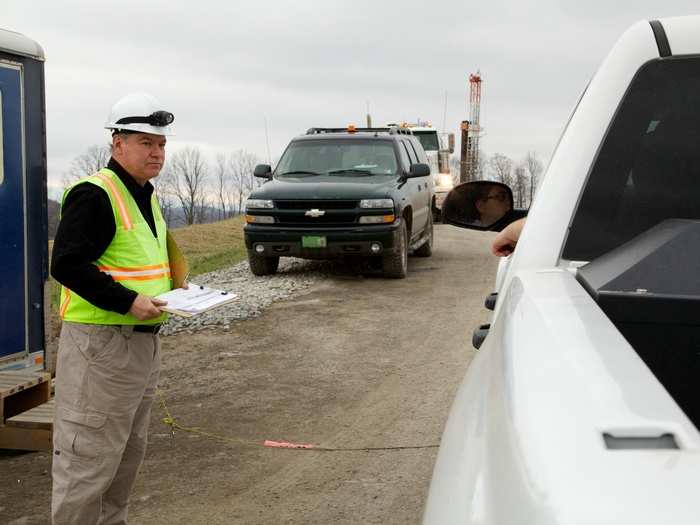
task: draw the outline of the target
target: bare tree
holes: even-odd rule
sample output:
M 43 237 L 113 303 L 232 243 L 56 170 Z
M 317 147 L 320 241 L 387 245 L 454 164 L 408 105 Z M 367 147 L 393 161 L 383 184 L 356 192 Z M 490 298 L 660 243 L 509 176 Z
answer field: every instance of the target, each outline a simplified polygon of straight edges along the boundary
M 500 153 L 495 153 L 488 161 L 492 176 L 493 176 L 493 180 L 506 184 L 512 187 L 513 183 L 513 161 L 508 157 Z
M 238 198 L 238 211 L 241 212 L 243 201 L 252 190 L 260 185 L 259 179 L 255 178 L 253 174 L 255 166 L 258 161 L 257 157 L 253 154 L 245 150 L 241 149 L 233 153 L 231 157 L 231 163 L 233 178 Z
M 527 198 L 528 174 L 524 165 L 520 164 L 513 169 L 514 181 L 513 189 L 515 205 L 518 208 L 524 208 L 527 206 L 526 202 Z
M 206 182 L 208 170 L 208 166 L 199 149 L 192 147 L 187 147 L 173 154 L 169 166 L 169 176 L 167 180 L 167 191 L 181 206 L 186 224 L 190 225 L 204 219 L 206 204 Z
M 230 184 L 230 176 L 229 167 L 230 165 L 225 155 L 220 153 L 216 158 L 216 165 L 214 171 L 216 186 L 216 194 L 218 202 L 218 215 L 220 220 L 228 217 L 228 202 L 227 195 Z
M 88 148 L 86 152 L 74 158 L 68 169 L 63 175 L 62 181 L 65 188 L 77 180 L 94 174 L 100 169 L 106 166 L 111 155 L 111 144 L 93 145 Z
M 164 219 L 168 228 L 172 225 L 174 218 L 173 200 L 169 190 L 171 174 L 166 163 L 159 176 L 150 180 L 154 187 L 154 193 L 156 197 Z
M 524 160 L 524 164 L 528 172 L 530 181 L 529 196 L 529 204 L 531 204 L 534 197 L 534 194 L 540 179 L 540 176 L 543 170 L 543 166 L 535 152 L 528 152 Z

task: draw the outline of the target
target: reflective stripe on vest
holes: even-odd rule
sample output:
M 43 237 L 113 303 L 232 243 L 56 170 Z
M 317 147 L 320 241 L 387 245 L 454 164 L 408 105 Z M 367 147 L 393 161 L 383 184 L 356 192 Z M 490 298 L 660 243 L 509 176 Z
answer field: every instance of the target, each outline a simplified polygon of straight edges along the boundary
M 151 206 L 158 236 L 156 238 L 129 191 L 115 173 L 105 168 L 96 174 L 75 184 L 91 183 L 101 188 L 108 196 L 111 204 L 115 222 L 115 234 L 110 244 L 98 260 L 94 262 L 98 269 L 125 287 L 146 296 L 154 296 L 169 291 L 172 287 L 171 274 L 168 260 L 166 239 L 167 229 L 155 197 L 152 197 Z M 76 293 L 63 287 L 60 313 L 63 320 L 93 324 L 155 324 L 165 320 L 166 315 L 147 321 L 139 321 L 129 314 L 124 315 L 111 311 L 103 310 L 91 304 Z M 64 192 L 64 198 L 73 187 L 73 185 Z
M 129 230 L 133 229 L 133 221 L 132 221 L 123 198 L 121 194 L 114 183 L 109 177 L 102 173 L 98 172 L 95 176 L 105 182 L 109 188 L 112 197 L 116 201 L 121 219 L 124 226 L 125 230 Z

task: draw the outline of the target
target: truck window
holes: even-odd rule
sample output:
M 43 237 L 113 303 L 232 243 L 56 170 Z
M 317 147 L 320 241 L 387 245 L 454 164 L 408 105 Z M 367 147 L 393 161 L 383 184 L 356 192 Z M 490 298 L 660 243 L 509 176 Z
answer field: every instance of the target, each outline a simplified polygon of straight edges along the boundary
M 428 164 L 429 162 L 426 154 L 424 148 L 423 149 L 419 142 L 414 137 L 410 142 L 417 157 L 419 162 Z
M 651 61 L 640 68 L 620 105 L 600 148 L 571 224 L 569 234 L 562 253 L 563 259 L 589 261 L 605 253 L 669 218 L 700 219 L 700 57 L 683 57 Z
M 401 141 L 406 150 L 410 160 L 411 164 L 414 164 L 419 162 L 413 148 L 409 143 L 408 145 L 406 139 Z
M 303 171 L 325 174 L 332 171 L 336 172 L 344 170 L 359 172 L 366 172 L 372 175 L 394 175 L 397 171 L 397 162 L 392 143 L 390 140 L 326 139 L 328 140 L 303 140 L 292 142 L 282 156 L 275 171 L 276 175 L 283 178 L 285 173 Z M 298 172 L 289 176 L 299 176 Z
M 414 131 L 414 135 L 418 138 L 425 151 L 439 151 L 439 145 L 437 132 L 435 131 L 418 132 Z
M 400 145 L 398 147 L 402 165 L 404 171 L 408 172 L 410 168 L 411 161 L 408 155 L 408 151 L 404 143 L 400 141 Z

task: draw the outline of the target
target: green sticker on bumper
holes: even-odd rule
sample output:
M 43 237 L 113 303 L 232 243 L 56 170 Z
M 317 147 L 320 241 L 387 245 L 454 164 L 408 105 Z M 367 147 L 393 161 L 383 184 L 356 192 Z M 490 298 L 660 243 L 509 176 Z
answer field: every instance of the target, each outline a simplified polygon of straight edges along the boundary
M 302 248 L 325 248 L 327 245 L 325 236 L 302 236 Z

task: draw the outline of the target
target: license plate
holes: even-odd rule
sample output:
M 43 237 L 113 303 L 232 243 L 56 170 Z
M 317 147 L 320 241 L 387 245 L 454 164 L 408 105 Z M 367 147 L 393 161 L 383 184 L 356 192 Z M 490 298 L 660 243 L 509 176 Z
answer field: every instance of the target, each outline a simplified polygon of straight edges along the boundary
M 302 236 L 302 248 L 324 248 L 327 246 L 326 237 L 324 236 Z

